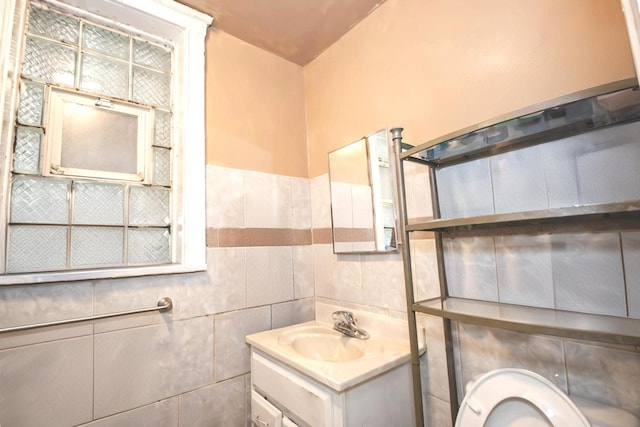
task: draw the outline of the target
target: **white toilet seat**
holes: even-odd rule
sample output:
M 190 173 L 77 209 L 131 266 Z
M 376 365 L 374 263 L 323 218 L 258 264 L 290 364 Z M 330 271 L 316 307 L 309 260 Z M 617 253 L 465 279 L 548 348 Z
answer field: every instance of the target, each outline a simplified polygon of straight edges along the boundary
M 533 372 L 521 369 L 498 369 L 485 374 L 476 381 L 469 390 L 460 407 L 455 427 L 480 427 L 503 426 L 535 427 L 539 426 L 578 427 L 591 427 L 590 423 L 573 402 L 556 386 L 545 378 Z

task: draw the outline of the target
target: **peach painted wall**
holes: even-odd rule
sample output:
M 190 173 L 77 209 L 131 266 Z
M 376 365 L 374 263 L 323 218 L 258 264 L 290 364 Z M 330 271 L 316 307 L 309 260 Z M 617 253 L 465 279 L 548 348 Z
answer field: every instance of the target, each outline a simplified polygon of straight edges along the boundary
M 297 177 L 308 178 L 303 72 L 301 67 L 213 28 L 208 35 L 206 46 L 206 164 Z
M 405 128 L 405 141 L 417 144 L 528 105 L 597 85 L 635 76 L 621 6 L 618 0 L 493 0 L 473 1 L 451 0 L 389 0 L 317 58 L 304 69 L 308 143 L 310 148 L 310 178 L 327 173 L 327 153 L 384 127 L 400 126 Z

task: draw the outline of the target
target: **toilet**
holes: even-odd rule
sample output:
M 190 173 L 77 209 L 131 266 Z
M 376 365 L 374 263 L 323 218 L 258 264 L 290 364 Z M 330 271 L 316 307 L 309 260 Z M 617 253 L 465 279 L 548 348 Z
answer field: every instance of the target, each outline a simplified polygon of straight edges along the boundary
M 459 409 L 455 427 L 615 427 L 640 427 L 640 419 L 626 411 L 581 398 L 574 403 L 562 390 L 545 378 L 529 370 L 508 368 L 491 371 L 483 375 L 469 386 L 465 397 Z

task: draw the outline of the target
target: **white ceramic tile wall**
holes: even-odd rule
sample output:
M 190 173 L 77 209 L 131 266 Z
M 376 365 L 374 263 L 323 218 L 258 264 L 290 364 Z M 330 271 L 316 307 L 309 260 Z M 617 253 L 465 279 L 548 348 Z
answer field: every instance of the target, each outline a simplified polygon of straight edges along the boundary
M 39 285 L 0 287 L 0 327 L 11 327 L 58 320 L 67 318 L 82 317 L 93 314 L 93 285 L 85 281 L 66 285 Z M 34 330 L 27 334 L 21 333 L 2 334 L 0 341 L 0 349 L 4 349 L 38 343 L 93 334 L 93 326 L 80 324 L 67 327 L 56 327 Z
M 550 308 L 554 308 L 554 295 L 551 256 L 551 240 L 549 235 L 531 236 L 514 235 L 516 236 L 496 236 L 495 240 L 499 301 L 507 303 L 527 305 Z
M 213 312 L 217 313 L 245 308 L 247 303 L 246 288 L 247 273 L 246 268 L 246 248 L 207 248 L 207 272 L 213 286 L 212 296 Z
M 91 284 L 86 282 L 80 282 L 63 285 L 37 285 L 0 288 L 1 299 L 0 310 L 0 328 L 33 323 L 35 318 L 37 322 L 43 322 L 55 320 L 62 318 L 69 318 L 87 316 L 93 314 L 93 288 Z
M 206 201 L 207 226 L 216 228 L 227 227 L 232 227 L 239 228 L 244 226 L 245 214 L 244 191 L 244 172 L 240 170 L 210 165 L 206 167 L 206 190 L 207 194 Z
M 334 264 L 337 262 L 337 256 L 333 252 L 333 248 L 331 244 L 314 244 L 312 247 L 313 271 L 313 279 L 315 290 L 315 296 L 331 298 L 336 296 L 336 285 L 333 271 L 335 268 Z M 358 256 L 348 256 L 355 259 Z M 340 257 L 344 259 L 345 255 Z
M 496 301 L 498 300 L 498 292 L 495 253 L 493 237 L 473 237 L 470 238 L 443 239 L 443 248 L 445 255 L 445 268 L 450 296 Z
M 27 345 L 78 337 L 91 335 L 93 332 L 93 325 L 79 323 L 62 326 L 57 326 L 31 330 L 29 333 L 17 332 L 3 334 L 0 340 L 0 350 L 19 347 Z M 30 321 L 23 324 L 30 324 L 33 322 Z M 36 319 L 34 322 L 38 322 Z
M 244 192 L 245 206 L 244 210 L 245 218 L 245 227 L 250 228 L 292 228 L 293 224 L 292 205 L 291 179 L 288 177 L 257 172 L 246 171 L 244 174 Z
M 324 174 L 310 180 L 311 208 L 312 228 L 316 228 L 318 229 L 331 227 L 331 215 L 330 190 L 328 174 Z
M 303 246 L 295 246 L 292 248 L 293 254 L 293 275 L 294 297 L 296 299 L 314 297 L 313 266 L 312 260 L 313 254 L 313 250 L 311 245 L 305 245 Z
M 213 427 L 242 426 L 246 424 L 240 422 L 244 419 L 248 408 L 246 404 L 245 393 L 245 379 L 243 375 L 181 395 L 179 408 L 180 426 L 201 427 Z
M 428 395 L 443 401 L 449 402 L 449 394 L 446 355 L 443 323 L 442 319 L 437 317 L 420 314 L 418 316 L 418 323 L 424 327 L 427 349 L 421 358 L 421 381 L 423 394 Z
M 451 409 L 448 400 L 444 401 L 436 398 L 430 395 L 423 395 L 424 426 L 452 427 L 453 426 L 451 418 Z
M 404 286 L 402 258 L 401 253 L 395 253 L 391 254 L 381 254 L 363 255 L 361 259 L 363 298 L 364 304 L 396 311 L 406 311 L 406 302 Z
M 408 218 L 424 218 L 433 217 L 432 200 L 431 195 L 429 169 L 424 166 L 409 162 L 405 162 L 404 166 L 405 188 L 405 194 Z
M 163 400 L 119 414 L 93 422 L 83 424 L 78 427 L 112 427 L 133 426 L 178 427 L 178 398 L 174 397 L 169 399 Z
M 636 352 L 613 348 L 609 348 L 584 342 L 565 342 L 565 349 L 569 385 L 571 394 L 584 397 L 628 411 L 636 415 L 640 416 L 640 355 Z
M 439 204 L 442 218 L 475 216 L 495 213 L 492 185 L 490 159 L 480 159 L 452 167 L 441 169 L 437 175 Z
M 573 139 L 566 139 L 566 140 L 554 142 L 545 146 L 541 153 L 543 161 L 545 177 L 545 182 L 547 190 L 548 208 L 554 208 L 573 206 L 579 204 L 578 186 L 578 176 L 576 170 L 575 150 L 578 142 Z
M 246 335 L 271 329 L 271 310 L 269 306 L 265 306 L 216 315 L 215 320 L 215 378 L 216 382 L 228 379 L 246 373 L 250 371 L 250 348 L 245 342 Z
M 578 178 L 578 192 L 581 204 L 589 204 L 615 201 L 636 200 L 640 198 L 640 146 L 637 142 L 640 129 L 639 122 L 624 126 L 606 129 L 583 135 L 575 138 L 581 143 L 576 149 L 576 171 Z
M 362 303 L 363 299 L 361 274 L 360 255 L 348 254 L 350 255 L 337 255 L 333 253 L 333 248 L 331 244 L 315 244 L 313 247 L 313 258 L 314 280 L 316 296 L 324 297 L 344 302 Z
M 311 229 L 311 200 L 310 183 L 308 179 L 291 177 L 290 179 L 291 183 L 292 211 L 292 227 L 295 229 Z
M 207 316 L 163 324 L 127 329 L 95 335 L 94 352 L 94 417 L 99 418 L 202 387 L 213 382 L 213 317 Z M 132 384 L 144 384 L 144 387 L 131 387 Z
M 0 351 L 0 421 L 7 426 L 56 426 L 63 427 L 82 423 L 92 420 L 92 409 L 93 376 L 92 365 L 93 339 L 89 336 L 36 344 Z
M 622 316 L 626 316 L 626 303 L 621 251 L 618 233 L 598 233 L 596 234 L 560 234 L 551 236 L 553 280 L 555 291 L 555 304 L 556 308 L 569 310 Z
M 530 149 L 510 152 L 496 156 L 490 160 L 494 194 L 495 212 L 499 213 L 525 211 L 547 208 L 547 197 L 544 176 L 543 164 L 541 154 L 542 146 L 535 146 Z
M 306 299 L 291 301 L 272 305 L 271 320 L 272 329 L 279 328 L 312 320 L 315 318 L 314 305 L 314 301 L 311 297 Z
M 215 306 L 214 302 L 218 301 L 218 296 L 213 293 L 216 287 L 209 275 L 200 273 L 183 274 L 179 278 L 181 285 L 179 290 L 180 316 L 185 319 L 215 313 Z
M 246 267 L 247 305 L 250 307 L 292 300 L 293 296 L 293 259 L 291 246 L 282 247 L 252 247 L 246 248 Z
M 441 295 L 439 281 L 436 253 L 435 239 L 422 239 L 420 240 L 413 240 L 410 242 L 411 248 L 411 256 L 414 291 L 414 298 L 418 301 L 438 297 Z

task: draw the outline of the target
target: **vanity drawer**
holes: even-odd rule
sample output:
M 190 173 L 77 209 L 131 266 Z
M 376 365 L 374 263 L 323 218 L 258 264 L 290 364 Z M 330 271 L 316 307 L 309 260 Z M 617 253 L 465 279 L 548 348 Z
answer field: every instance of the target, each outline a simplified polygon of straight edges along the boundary
M 285 367 L 280 365 L 263 355 L 253 351 L 251 377 L 253 386 L 266 396 L 273 402 L 287 410 L 298 418 L 312 426 L 329 426 L 333 425 L 332 416 L 332 395 L 327 391 L 308 381 Z
M 283 417 L 283 422 L 282 426 L 285 427 L 299 427 L 299 426 L 289 419 L 285 417 L 284 419 Z
M 282 412 L 272 405 L 263 397 L 253 390 L 251 391 L 251 419 L 254 426 L 269 427 L 282 427 Z

